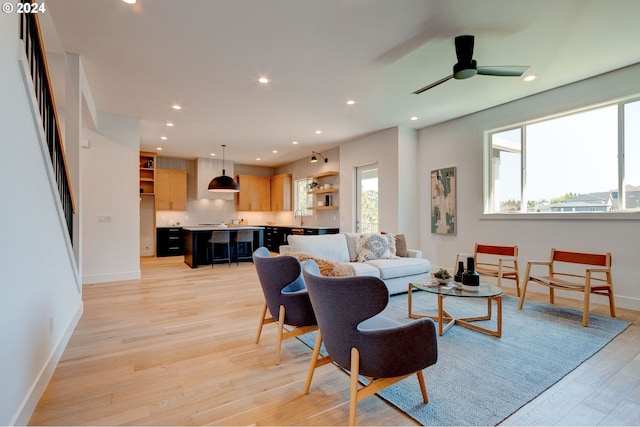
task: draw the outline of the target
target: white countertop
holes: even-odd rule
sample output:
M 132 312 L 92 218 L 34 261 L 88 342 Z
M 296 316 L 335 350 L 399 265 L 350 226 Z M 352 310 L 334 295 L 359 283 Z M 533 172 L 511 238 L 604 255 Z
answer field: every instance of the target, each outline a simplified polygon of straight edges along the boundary
M 222 230 L 235 231 L 243 229 L 244 230 L 263 230 L 265 227 L 256 226 L 234 225 L 229 226 L 213 225 L 196 225 L 194 226 L 182 226 L 183 229 L 189 231 L 209 231 Z

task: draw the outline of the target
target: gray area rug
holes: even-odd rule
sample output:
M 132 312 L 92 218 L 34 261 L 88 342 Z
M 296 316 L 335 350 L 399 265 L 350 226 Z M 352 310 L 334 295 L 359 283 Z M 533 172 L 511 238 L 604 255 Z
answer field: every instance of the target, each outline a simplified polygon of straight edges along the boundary
M 581 313 L 555 306 L 526 302 L 522 311 L 517 310 L 518 299 L 503 296 L 503 314 L 502 337 L 497 338 L 456 325 L 438 339 L 439 350 L 438 363 L 424 370 L 429 399 L 428 405 L 422 402 L 416 376 L 412 376 L 378 393 L 383 398 L 423 425 L 496 425 L 557 382 L 598 351 L 629 326 L 628 322 L 592 315 L 588 327 L 582 327 Z M 479 316 L 486 313 L 486 299 L 445 298 L 444 307 L 455 317 Z M 435 295 L 414 291 L 413 313 L 437 315 L 437 300 Z M 407 316 L 407 294 L 392 297 L 384 315 L 401 321 L 410 321 Z M 309 346 L 313 347 L 315 336 L 314 332 L 299 338 Z M 493 309 L 494 320 L 477 322 L 483 326 L 495 329 L 495 303 Z

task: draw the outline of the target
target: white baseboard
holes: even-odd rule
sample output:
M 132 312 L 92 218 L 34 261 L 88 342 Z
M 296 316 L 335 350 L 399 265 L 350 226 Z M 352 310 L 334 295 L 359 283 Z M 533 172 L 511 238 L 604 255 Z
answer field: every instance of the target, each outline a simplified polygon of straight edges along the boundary
M 135 271 L 115 273 L 105 274 L 89 274 L 83 275 L 83 285 L 98 283 L 131 280 L 136 280 L 141 278 L 141 270 L 135 270 Z
M 81 301 L 80 304 L 64 331 L 60 339 L 54 348 L 46 363 L 42 368 L 40 372 L 16 415 L 10 425 L 27 425 L 55 370 L 68 343 L 83 313 L 83 304 Z

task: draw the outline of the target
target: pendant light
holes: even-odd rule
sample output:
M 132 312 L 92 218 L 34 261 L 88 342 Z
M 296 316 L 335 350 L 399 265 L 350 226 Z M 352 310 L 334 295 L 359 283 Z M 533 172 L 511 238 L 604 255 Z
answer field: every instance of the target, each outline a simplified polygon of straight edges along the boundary
M 222 145 L 223 150 L 222 171 L 222 175 L 214 178 L 210 182 L 208 188 L 208 192 L 224 192 L 222 193 L 239 192 L 240 190 L 239 185 L 232 177 L 226 176 L 224 166 L 224 157 L 225 149 L 226 145 Z

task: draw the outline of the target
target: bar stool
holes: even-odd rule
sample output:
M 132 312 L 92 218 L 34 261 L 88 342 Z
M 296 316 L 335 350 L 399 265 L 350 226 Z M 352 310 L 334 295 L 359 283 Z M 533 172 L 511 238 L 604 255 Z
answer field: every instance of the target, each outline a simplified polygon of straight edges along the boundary
M 253 230 L 238 230 L 236 236 L 235 240 L 236 248 L 236 264 L 238 265 L 239 259 L 246 260 L 251 260 L 253 263 L 253 254 L 254 250 L 253 243 L 254 238 L 253 235 L 254 234 Z M 251 251 L 246 255 L 240 258 L 238 249 L 240 244 L 244 244 L 243 245 L 246 250 L 246 244 L 250 244 Z
M 216 260 L 223 261 L 227 261 L 230 267 L 231 264 L 230 249 L 230 231 L 213 231 L 211 238 L 208 242 L 210 243 L 211 253 L 211 263 L 213 269 Z M 215 245 L 226 245 L 227 248 L 226 257 L 215 257 Z

